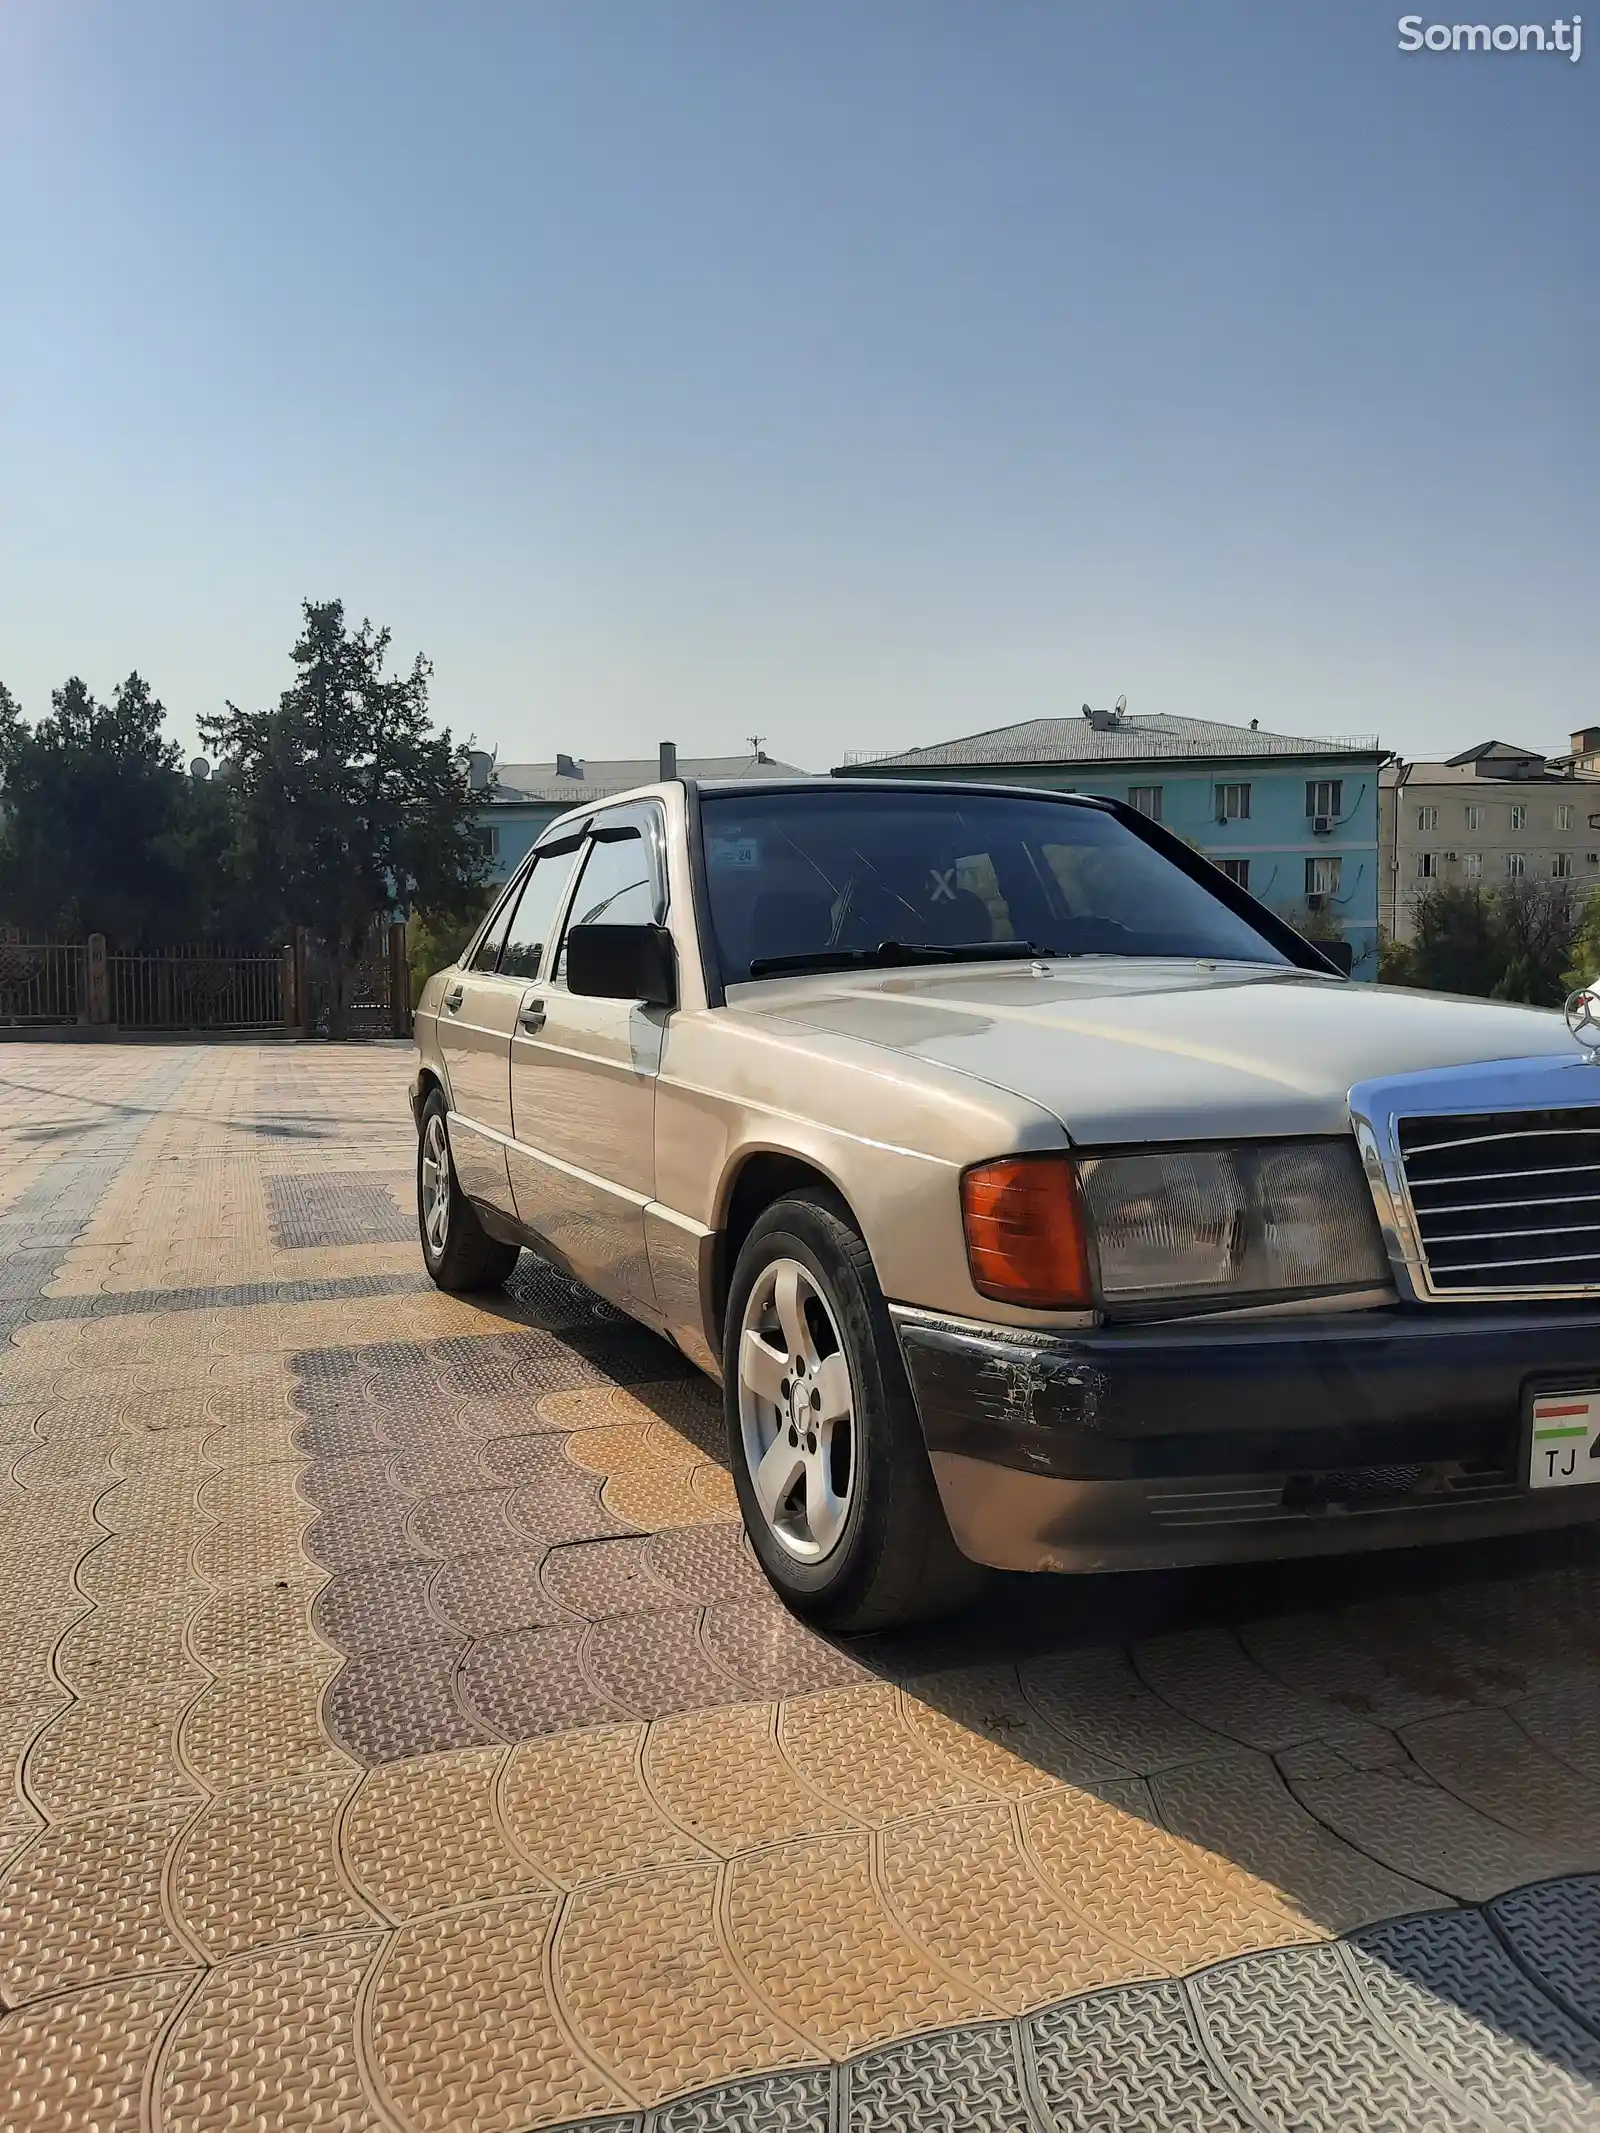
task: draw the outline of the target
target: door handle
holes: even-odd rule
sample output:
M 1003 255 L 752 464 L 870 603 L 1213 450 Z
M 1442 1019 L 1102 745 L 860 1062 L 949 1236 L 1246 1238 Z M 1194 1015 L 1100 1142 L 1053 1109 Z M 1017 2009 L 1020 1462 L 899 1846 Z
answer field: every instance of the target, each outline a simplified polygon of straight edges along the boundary
M 464 987 L 458 984 L 444 996 L 443 1004 L 449 1012 L 454 1013 L 458 1011 L 464 999 Z
M 547 1017 L 543 1000 L 530 1000 L 523 1005 L 518 1017 L 520 1026 L 524 1032 L 530 1035 L 536 1034 L 544 1027 Z

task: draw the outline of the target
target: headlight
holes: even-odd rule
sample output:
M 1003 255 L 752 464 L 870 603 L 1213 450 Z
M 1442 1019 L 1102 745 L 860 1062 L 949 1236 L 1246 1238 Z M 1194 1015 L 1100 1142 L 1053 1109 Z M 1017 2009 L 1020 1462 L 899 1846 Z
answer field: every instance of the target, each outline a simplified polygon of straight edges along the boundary
M 1372 1203 L 1354 1148 L 1341 1142 L 1278 1143 L 1081 1159 L 1077 1169 L 1098 1259 L 1098 1296 L 1109 1305 L 1165 1298 L 1237 1297 L 1361 1286 L 1387 1281 L 1387 1268 Z

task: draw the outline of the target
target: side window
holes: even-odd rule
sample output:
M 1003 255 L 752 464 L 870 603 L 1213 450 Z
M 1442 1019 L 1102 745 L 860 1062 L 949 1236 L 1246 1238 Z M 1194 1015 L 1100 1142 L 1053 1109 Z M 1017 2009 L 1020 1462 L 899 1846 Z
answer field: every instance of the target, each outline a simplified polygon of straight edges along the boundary
M 469 967 L 475 972 L 494 972 L 512 915 L 518 900 L 517 893 L 514 889 L 503 900 L 473 953 Z
M 529 980 L 539 977 L 547 964 L 552 931 L 576 855 L 571 849 L 538 858 L 519 898 L 499 965 L 502 974 Z
M 655 918 L 657 902 L 649 849 L 639 829 L 630 826 L 622 833 L 589 842 L 583 857 L 582 868 L 568 918 L 568 929 L 577 924 L 647 924 Z M 555 972 L 559 977 L 565 961 L 565 938 Z

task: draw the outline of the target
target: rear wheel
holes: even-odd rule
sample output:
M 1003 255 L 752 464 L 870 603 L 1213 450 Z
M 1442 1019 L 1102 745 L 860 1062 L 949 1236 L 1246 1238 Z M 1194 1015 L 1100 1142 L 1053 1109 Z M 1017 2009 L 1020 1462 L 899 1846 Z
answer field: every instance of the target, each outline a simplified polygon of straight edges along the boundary
M 841 1204 L 820 1192 L 784 1198 L 759 1218 L 739 1255 L 731 1287 L 724 1345 L 725 1405 L 733 1472 L 746 1527 L 770 1581 L 791 1608 L 822 1626 L 855 1632 L 886 1628 L 949 1611 L 972 1597 L 986 1574 L 959 1554 L 943 1514 L 894 1335 L 866 1246 Z
M 417 1191 L 419 1234 L 427 1272 L 440 1289 L 462 1293 L 502 1287 L 517 1263 L 519 1249 L 489 1236 L 459 1185 L 449 1147 L 446 1107 L 441 1091 L 432 1091 L 423 1110 L 418 1151 Z

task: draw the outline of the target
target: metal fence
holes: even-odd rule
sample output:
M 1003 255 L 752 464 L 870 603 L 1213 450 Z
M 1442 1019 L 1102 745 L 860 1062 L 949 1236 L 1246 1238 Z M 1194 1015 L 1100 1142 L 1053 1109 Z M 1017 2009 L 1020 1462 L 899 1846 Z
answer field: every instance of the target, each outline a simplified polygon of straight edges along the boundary
M 30 943 L 0 937 L 0 1026 L 74 1022 L 89 1017 L 86 975 L 87 950 L 83 944 Z
M 110 952 L 106 957 L 110 1021 L 123 1029 L 253 1029 L 279 1026 L 283 1021 L 282 956 L 262 954 L 228 954 L 218 950 L 178 950 L 144 953 Z

